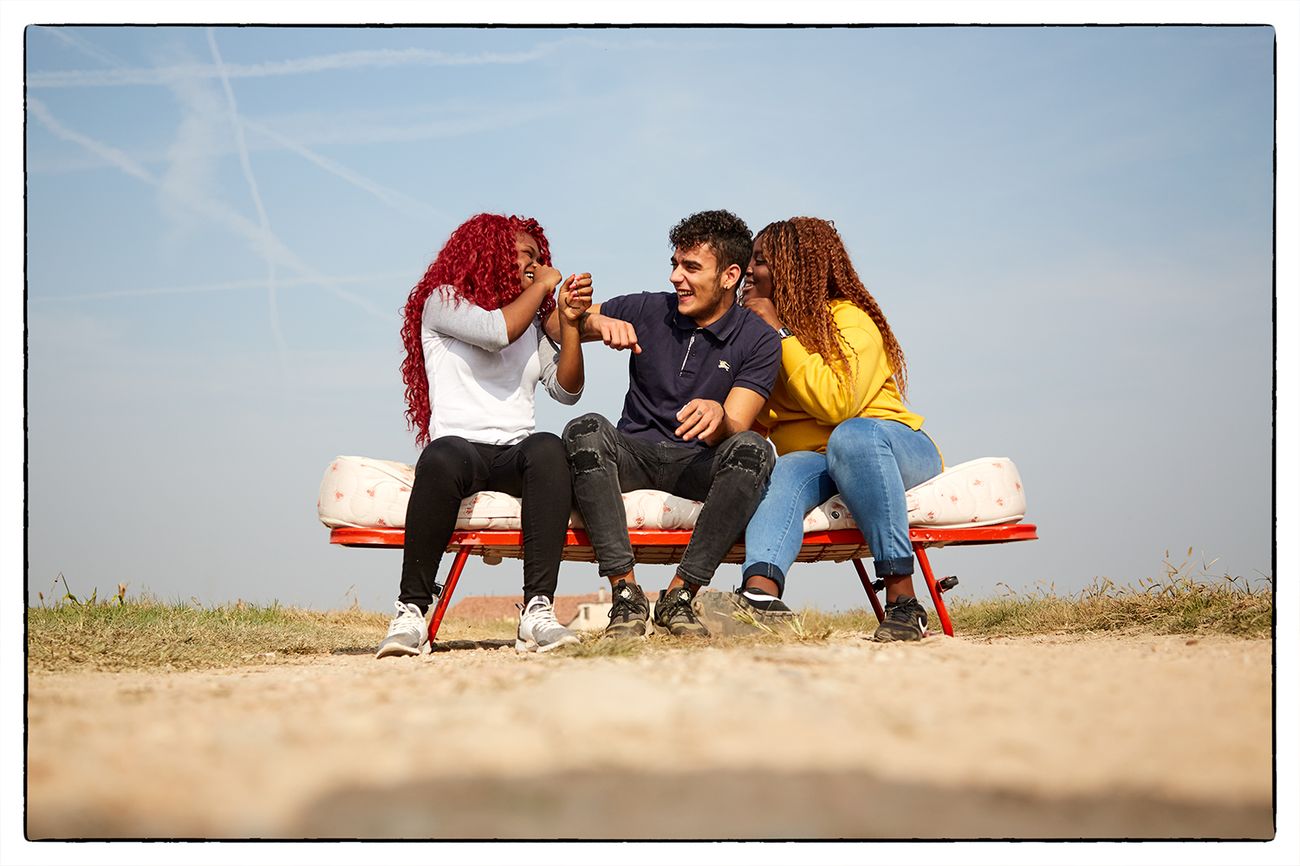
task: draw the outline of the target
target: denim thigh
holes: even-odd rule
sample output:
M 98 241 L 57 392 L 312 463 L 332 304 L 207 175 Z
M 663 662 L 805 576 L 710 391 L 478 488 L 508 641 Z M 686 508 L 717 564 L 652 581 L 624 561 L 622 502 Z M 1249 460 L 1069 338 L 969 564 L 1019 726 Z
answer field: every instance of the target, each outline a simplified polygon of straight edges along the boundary
M 927 434 L 896 421 L 856 417 L 841 423 L 832 433 L 827 445 L 827 465 L 833 482 L 870 547 L 878 577 L 912 575 L 914 563 L 909 533 L 905 491 L 940 473 L 942 466 L 937 450 Z
M 832 496 L 835 491 L 824 454 L 810 451 L 794 451 L 780 456 L 777 460 L 764 495 L 745 531 L 746 557 L 741 574 L 757 573 L 774 580 L 780 587 L 797 557 L 803 541 L 803 522 L 807 513 Z

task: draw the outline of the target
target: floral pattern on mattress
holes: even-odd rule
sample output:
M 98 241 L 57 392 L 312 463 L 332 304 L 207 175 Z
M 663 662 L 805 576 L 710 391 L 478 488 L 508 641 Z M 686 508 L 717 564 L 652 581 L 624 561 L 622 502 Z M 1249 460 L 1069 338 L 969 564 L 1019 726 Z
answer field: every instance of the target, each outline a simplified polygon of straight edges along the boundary
M 976 459 L 949 468 L 940 475 L 906 492 L 910 525 L 957 527 L 1017 522 L 1025 516 L 1025 496 L 1017 467 L 1006 457 Z M 326 469 L 317 499 L 320 522 L 329 527 L 404 528 L 406 507 L 414 477 L 414 468 L 408 464 L 355 456 L 339 456 Z M 629 529 L 677 530 L 693 528 L 703 503 L 655 490 L 638 490 L 622 494 Z M 463 499 L 456 527 L 463 530 L 477 529 L 520 530 L 520 500 L 500 492 L 484 491 Z M 804 532 L 855 528 L 855 522 L 838 494 L 808 513 L 804 522 Z M 579 528 L 583 525 L 579 512 L 573 511 L 569 526 Z

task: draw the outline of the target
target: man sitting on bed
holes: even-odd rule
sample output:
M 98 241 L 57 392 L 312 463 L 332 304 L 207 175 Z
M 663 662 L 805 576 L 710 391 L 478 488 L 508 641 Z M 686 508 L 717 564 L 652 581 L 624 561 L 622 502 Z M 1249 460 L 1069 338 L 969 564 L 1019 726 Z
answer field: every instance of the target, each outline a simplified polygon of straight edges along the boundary
M 649 488 L 704 502 L 692 538 L 672 580 L 655 605 L 654 625 L 676 636 L 708 636 L 691 607 L 694 594 L 709 583 L 723 557 L 742 534 L 761 497 L 775 458 L 767 440 L 749 429 L 770 394 L 780 365 L 780 337 L 761 318 L 736 303 L 736 291 L 752 252 L 752 235 L 743 221 L 727 211 L 706 211 L 684 218 L 668 235 L 674 250 L 670 280 L 676 292 L 629 294 L 592 305 L 582 325 L 584 339 L 599 338 L 615 349 L 631 348 L 628 391 L 617 427 L 595 412 L 575 418 L 562 434 L 573 475 L 574 495 L 593 545 L 600 572 L 612 585 L 612 606 L 607 637 L 643 637 L 647 632 L 650 605 L 637 582 L 621 492 Z

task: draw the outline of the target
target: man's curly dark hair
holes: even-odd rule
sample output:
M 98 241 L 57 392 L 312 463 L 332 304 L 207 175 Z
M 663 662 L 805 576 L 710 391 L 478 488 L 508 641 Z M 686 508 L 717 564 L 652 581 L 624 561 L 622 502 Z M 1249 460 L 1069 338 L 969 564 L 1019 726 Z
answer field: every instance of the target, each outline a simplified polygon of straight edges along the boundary
M 719 274 L 732 264 L 738 265 L 742 271 L 748 266 L 753 247 L 753 236 L 745 222 L 733 213 L 725 210 L 712 210 L 692 214 L 675 225 L 668 235 L 673 248 L 690 249 L 701 244 L 709 244 L 718 261 Z

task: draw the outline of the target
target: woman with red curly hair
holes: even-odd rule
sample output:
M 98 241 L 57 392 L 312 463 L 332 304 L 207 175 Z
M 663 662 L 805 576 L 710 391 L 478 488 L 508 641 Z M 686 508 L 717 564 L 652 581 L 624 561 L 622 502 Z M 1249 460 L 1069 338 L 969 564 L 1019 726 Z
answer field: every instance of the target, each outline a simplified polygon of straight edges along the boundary
M 539 381 L 559 403 L 575 404 L 583 389 L 584 373 L 578 322 L 591 303 L 591 274 L 574 275 L 561 283 L 542 227 L 532 218 L 481 213 L 457 227 L 407 299 L 401 333 L 407 356 L 402 365 L 409 425 L 424 449 L 418 460 L 406 516 L 405 545 L 397 612 L 375 656 L 418 655 L 427 644 L 426 614 L 440 592 L 436 578 L 442 555 L 454 530 L 461 500 L 479 491 L 492 490 L 522 498 L 524 581 L 516 650 L 544 651 L 579 640 L 554 619 L 553 600 L 572 501 L 570 475 L 564 446 L 556 434 L 535 432 L 534 392 Z

